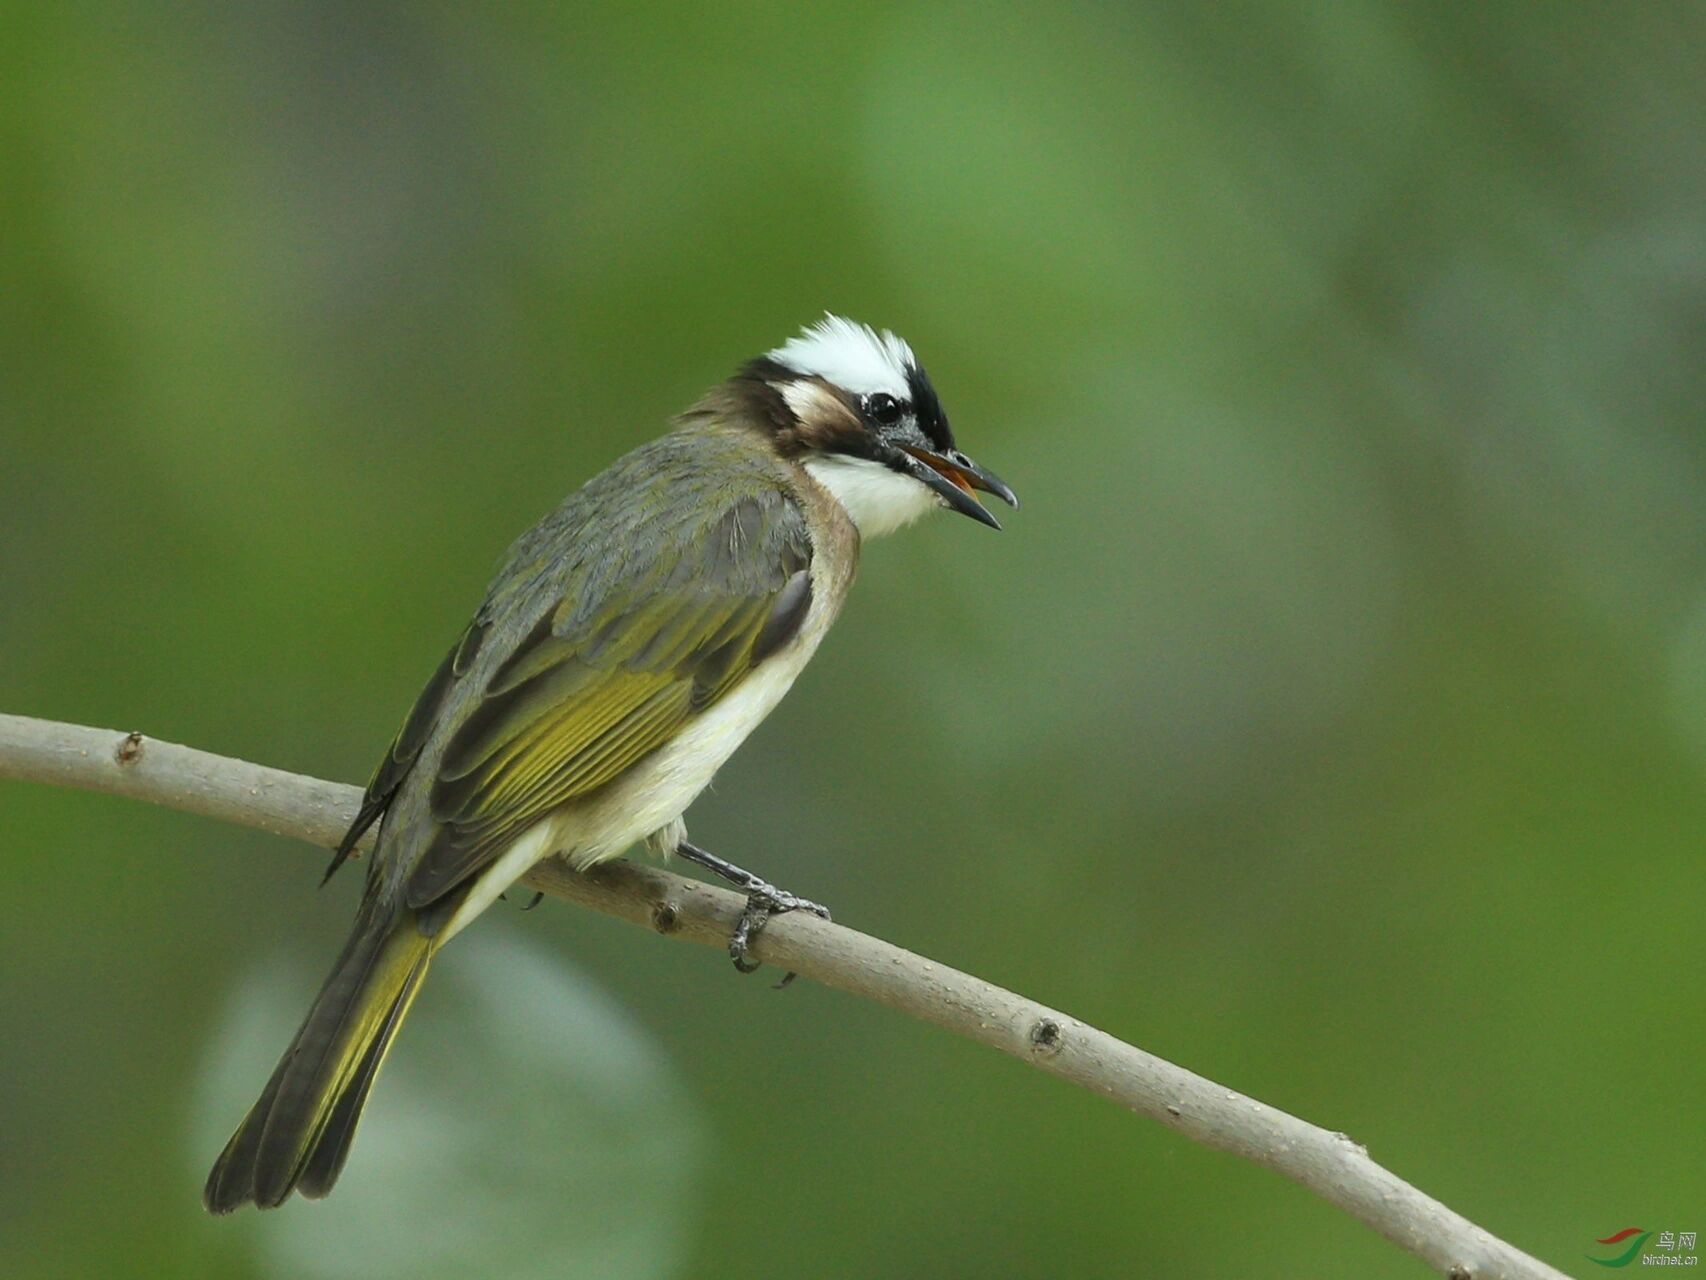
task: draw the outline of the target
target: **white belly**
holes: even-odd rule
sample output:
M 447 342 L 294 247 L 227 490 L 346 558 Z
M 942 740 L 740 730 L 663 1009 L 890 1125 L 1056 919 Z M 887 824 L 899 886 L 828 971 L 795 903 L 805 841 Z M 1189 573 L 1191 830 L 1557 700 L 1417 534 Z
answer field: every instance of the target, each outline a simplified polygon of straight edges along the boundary
M 444 930 L 444 941 L 459 931 L 536 863 L 553 854 L 563 854 L 577 870 L 617 857 L 642 839 L 675 823 L 711 781 L 716 771 L 779 702 L 817 648 L 838 610 L 847 582 L 821 582 L 815 571 L 812 603 L 795 639 L 766 659 L 730 693 L 686 724 L 674 739 L 645 758 L 593 799 L 541 820 L 520 836 L 479 878 Z

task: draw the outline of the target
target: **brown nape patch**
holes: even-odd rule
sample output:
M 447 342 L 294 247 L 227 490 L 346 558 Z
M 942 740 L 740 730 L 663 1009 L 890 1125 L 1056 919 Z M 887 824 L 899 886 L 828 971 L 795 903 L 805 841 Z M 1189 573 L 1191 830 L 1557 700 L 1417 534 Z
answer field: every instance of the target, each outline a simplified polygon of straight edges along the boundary
M 700 423 L 711 420 L 746 426 L 778 438 L 792 432 L 796 424 L 794 416 L 779 392 L 766 381 L 743 373 L 711 388 L 676 419 L 681 424 Z
M 740 374 L 712 388 L 677 419 L 684 424 L 713 421 L 748 426 L 770 437 L 783 457 L 795 457 L 810 450 L 842 451 L 865 439 L 866 431 L 855 404 L 840 390 L 821 378 L 801 376 L 765 359 L 750 363 Z

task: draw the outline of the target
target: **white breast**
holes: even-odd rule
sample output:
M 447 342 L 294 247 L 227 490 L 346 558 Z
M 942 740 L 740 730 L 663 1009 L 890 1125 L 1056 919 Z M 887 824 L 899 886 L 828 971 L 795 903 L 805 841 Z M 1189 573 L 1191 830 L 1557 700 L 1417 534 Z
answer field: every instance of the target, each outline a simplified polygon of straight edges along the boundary
M 579 870 L 613 859 L 646 837 L 673 824 L 709 784 L 717 770 L 779 702 L 817 648 L 839 610 L 851 573 L 851 564 L 829 568 L 827 556 L 814 561 L 812 602 L 795 638 L 765 660 L 731 692 L 687 723 L 673 740 L 647 757 L 593 800 L 548 817 L 527 830 L 478 880 L 444 931 L 447 941 L 537 862 L 558 852 Z

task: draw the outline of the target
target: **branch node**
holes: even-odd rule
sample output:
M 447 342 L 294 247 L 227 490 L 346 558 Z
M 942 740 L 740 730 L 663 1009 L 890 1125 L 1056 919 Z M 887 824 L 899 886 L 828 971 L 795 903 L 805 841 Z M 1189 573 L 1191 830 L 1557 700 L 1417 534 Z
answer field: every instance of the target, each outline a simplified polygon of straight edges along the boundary
M 673 902 L 666 900 L 657 903 L 652 910 L 651 917 L 652 926 L 657 933 L 666 935 L 675 931 L 679 924 L 679 910 Z
M 143 754 L 145 741 L 144 735 L 138 731 L 132 731 L 121 740 L 114 753 L 115 762 L 121 767 L 128 767 L 140 760 Z
M 1474 1280 L 1474 1275 L 1470 1268 L 1460 1263 L 1451 1266 L 1446 1273 L 1446 1280 Z
M 1346 1132 L 1336 1131 L 1332 1135 L 1333 1139 L 1347 1150 L 1359 1156 L 1365 1157 L 1369 1154 L 1367 1147 L 1353 1139 Z
M 1043 1018 L 1034 1023 L 1029 1032 L 1029 1039 L 1034 1051 L 1040 1056 L 1052 1056 L 1059 1053 L 1063 1045 L 1063 1033 L 1060 1024 L 1052 1018 Z

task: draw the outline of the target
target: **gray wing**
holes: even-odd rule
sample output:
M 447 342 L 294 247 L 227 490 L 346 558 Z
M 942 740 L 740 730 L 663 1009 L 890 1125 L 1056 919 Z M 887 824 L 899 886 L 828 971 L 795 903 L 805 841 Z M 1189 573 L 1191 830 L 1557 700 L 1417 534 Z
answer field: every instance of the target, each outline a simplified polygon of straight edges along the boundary
M 426 793 L 397 837 L 404 846 L 380 853 L 410 907 L 421 908 L 444 898 L 493 862 L 522 831 L 553 811 L 593 795 L 675 736 L 684 723 L 717 703 L 798 630 L 811 604 L 811 538 L 784 473 L 745 447 L 683 433 L 628 455 L 518 542 L 476 619 L 426 690 L 375 777 L 362 811 L 378 813 L 405 787 Z

